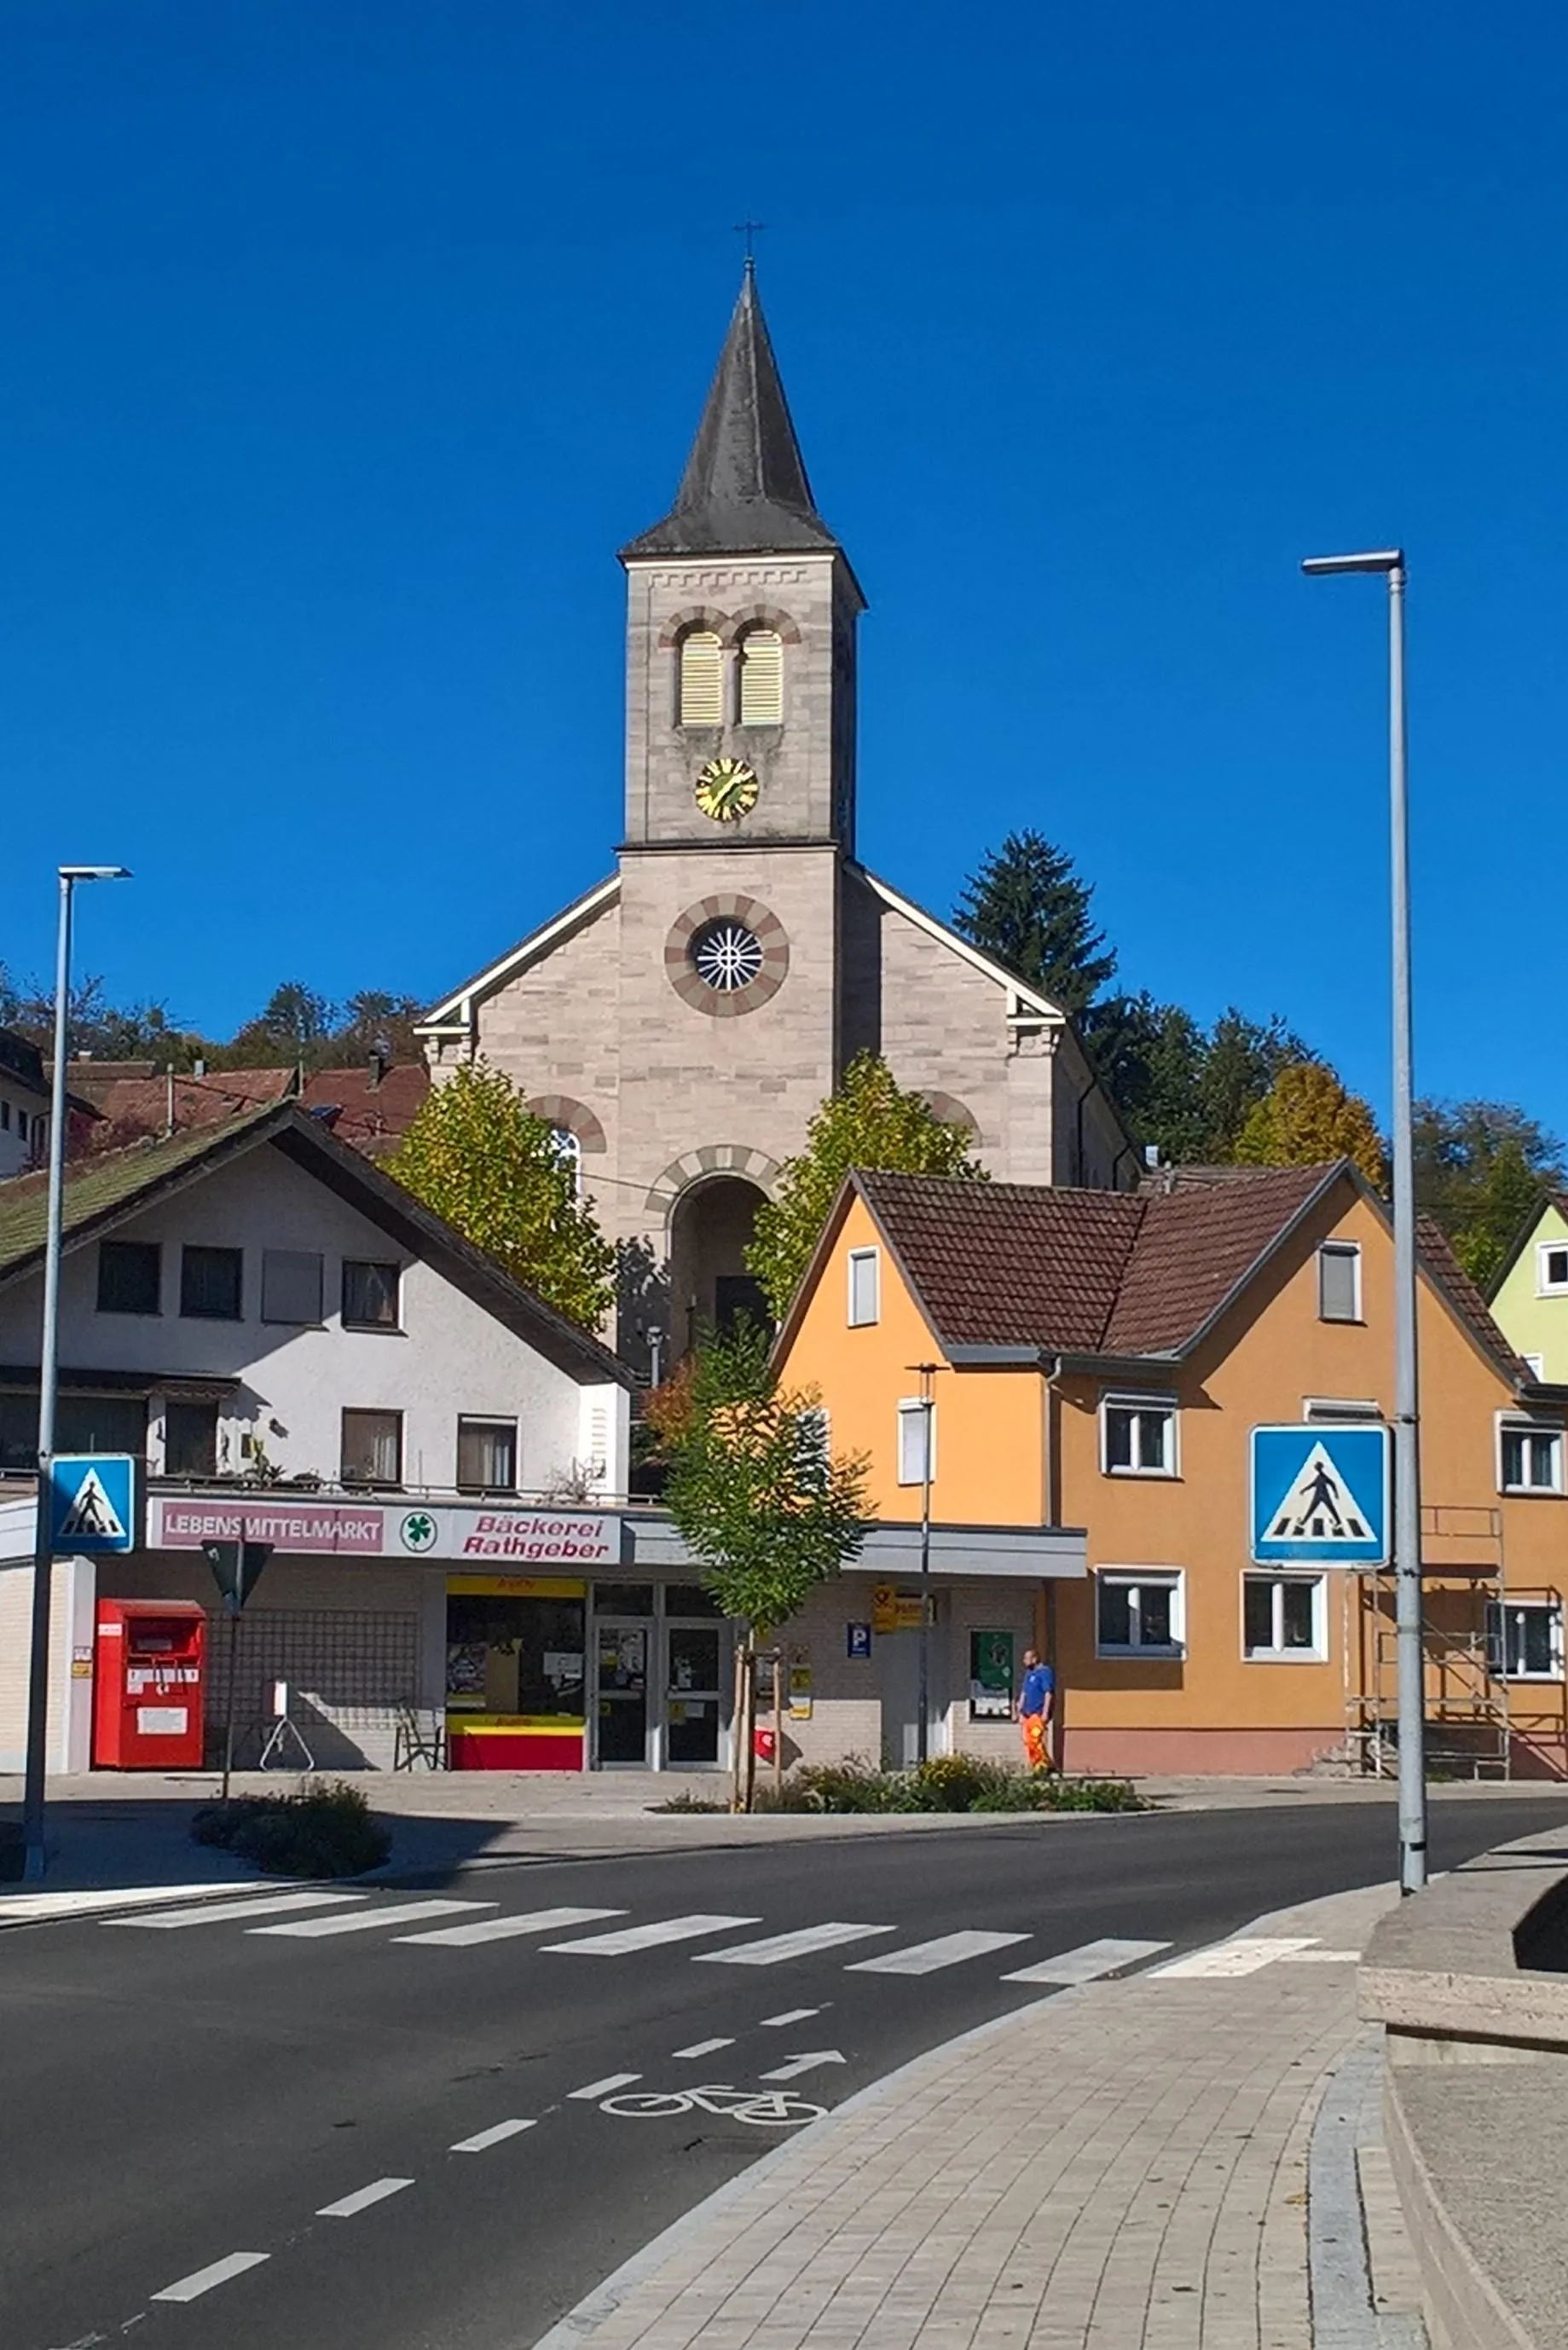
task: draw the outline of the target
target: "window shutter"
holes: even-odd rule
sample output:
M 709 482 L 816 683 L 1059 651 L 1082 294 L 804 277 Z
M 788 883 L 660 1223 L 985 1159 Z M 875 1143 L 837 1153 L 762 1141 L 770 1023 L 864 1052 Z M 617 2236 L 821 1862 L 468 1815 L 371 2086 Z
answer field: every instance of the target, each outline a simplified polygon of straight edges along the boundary
M 718 636 L 711 631 L 693 631 L 682 640 L 680 650 L 680 723 L 684 725 L 717 726 L 723 723 L 723 678 L 722 650 Z
M 742 646 L 741 669 L 741 723 L 744 725 L 775 725 L 782 723 L 782 639 L 774 631 L 754 631 L 747 635 Z

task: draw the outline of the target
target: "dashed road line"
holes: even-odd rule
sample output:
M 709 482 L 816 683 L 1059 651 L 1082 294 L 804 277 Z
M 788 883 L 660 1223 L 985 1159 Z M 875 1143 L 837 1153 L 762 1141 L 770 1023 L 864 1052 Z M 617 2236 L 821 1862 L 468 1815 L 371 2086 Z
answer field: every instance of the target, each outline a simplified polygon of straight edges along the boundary
M 192 2302 L 214 2288 L 265 2262 L 272 2256 L 263 2252 L 234 2252 L 190 2274 L 149 2297 L 154 2302 L 183 2303 Z
M 249 1929 L 254 1936 L 309 1939 L 367 1931 L 464 1910 L 495 1908 L 495 1903 L 445 1898 L 394 1905 L 343 1916 L 321 1917 Z
M 1117 1976 L 1169 1948 L 1170 1942 L 1104 1938 L 1058 1954 L 1034 1965 L 1003 1975 L 1002 1981 L 1069 1987 Z
M 646 1925 L 544 1946 L 547 1951 L 578 1955 L 618 1956 L 763 1922 L 754 1917 L 706 1913 L 691 1913 Z
M 571 2100 L 577 2101 L 591 2101 L 638 2082 L 642 2076 L 639 2072 L 614 2074 L 568 2093 Z
M 845 1970 L 906 1976 L 923 1976 L 1031 1939 L 1027 1932 L 972 1930 L 957 1931 L 900 1950 L 880 1953 L 871 1959 L 853 1963 Z
M 760 2020 L 759 2028 L 782 2028 L 810 2019 L 826 2011 L 821 2007 L 796 2007 Z
M 802 1929 L 714 1952 L 698 1954 L 694 1962 L 761 1966 L 775 1964 L 860 1939 L 897 1932 L 895 1926 L 828 1921 L 815 1927 Z
M 403 2177 L 386 2177 L 372 2182 L 327 2206 L 318 2208 L 316 2216 L 345 2219 L 353 2217 L 414 2184 L 413 2178 Z
M 733 2037 L 716 2036 L 703 2040 L 671 2053 L 675 2059 L 697 2059 L 734 2045 L 735 2042 Z
M 448 2150 L 453 2153 L 481 2153 L 537 2126 L 535 2119 L 514 2117 L 502 2121 L 453 2144 Z
M 450 1948 L 472 1947 L 514 1937 L 567 1929 L 575 1926 L 628 1914 L 622 1908 L 563 1907 L 480 1920 L 394 1938 L 409 1945 Z

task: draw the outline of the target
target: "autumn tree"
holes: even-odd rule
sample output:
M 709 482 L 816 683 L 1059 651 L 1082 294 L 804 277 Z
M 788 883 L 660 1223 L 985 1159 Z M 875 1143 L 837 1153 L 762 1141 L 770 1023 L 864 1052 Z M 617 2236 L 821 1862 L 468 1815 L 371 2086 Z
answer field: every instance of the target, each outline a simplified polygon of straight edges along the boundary
M 1092 919 L 1093 887 L 1080 879 L 1071 858 L 1033 828 L 1008 834 L 1000 850 L 988 851 L 978 871 L 968 879 L 953 916 L 955 929 L 1075 1018 L 1081 1014 L 1115 975 L 1117 959 Z
M 851 1061 L 836 1093 L 821 1103 L 809 1123 L 805 1151 L 784 1163 L 774 1197 L 757 1211 L 754 1240 L 745 1253 L 747 1267 L 761 1284 L 773 1315 L 782 1321 L 845 1177 L 851 1169 L 985 1180 L 985 1171 L 970 1155 L 970 1138 L 963 1130 L 940 1119 L 920 1093 L 900 1089 L 882 1058 L 867 1050 Z
M 868 1530 L 866 1461 L 832 1454 L 815 1391 L 782 1389 L 771 1359 L 767 1332 L 742 1317 L 730 1333 L 711 1335 L 696 1352 L 687 1382 L 684 1410 L 670 1423 L 665 1504 L 707 1586 L 726 1614 L 744 1626 L 737 1724 L 737 1807 L 749 1808 L 754 1744 L 755 1646 L 798 1613 L 814 1590 L 859 1554 Z
M 586 1327 L 595 1328 L 608 1314 L 614 1296 L 615 1254 L 594 1219 L 590 1203 L 577 1197 L 575 1170 L 564 1157 L 556 1129 L 531 1113 L 509 1076 L 481 1061 L 461 1066 L 449 1080 L 432 1088 L 385 1170 L 558 1312 Z
M 1383 1191 L 1386 1179 L 1386 1155 L 1374 1115 L 1366 1101 L 1348 1093 L 1332 1070 L 1322 1063 L 1305 1061 L 1283 1069 L 1247 1116 L 1236 1141 L 1235 1157 L 1239 1163 L 1274 1167 L 1325 1165 L 1340 1159 L 1350 1159 L 1376 1190 Z

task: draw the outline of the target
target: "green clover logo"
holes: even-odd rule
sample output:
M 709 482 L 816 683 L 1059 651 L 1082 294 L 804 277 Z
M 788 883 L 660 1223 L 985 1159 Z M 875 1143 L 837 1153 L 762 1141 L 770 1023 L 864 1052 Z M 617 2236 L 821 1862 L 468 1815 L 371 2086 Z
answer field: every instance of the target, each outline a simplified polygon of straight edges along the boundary
M 400 1524 L 400 1537 L 406 1548 L 414 1553 L 429 1552 L 436 1543 L 438 1531 L 435 1520 L 427 1512 L 415 1512 L 405 1516 Z

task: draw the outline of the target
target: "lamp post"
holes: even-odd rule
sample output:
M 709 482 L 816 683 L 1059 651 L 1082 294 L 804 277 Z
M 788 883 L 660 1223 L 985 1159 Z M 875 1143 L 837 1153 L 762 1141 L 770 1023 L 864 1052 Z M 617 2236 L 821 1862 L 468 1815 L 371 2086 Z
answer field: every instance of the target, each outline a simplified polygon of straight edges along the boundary
M 1403 1894 L 1418 1891 L 1428 1881 L 1418 1434 L 1417 1305 L 1413 1138 L 1413 1071 L 1405 682 L 1404 604 L 1407 576 L 1404 551 L 1397 549 L 1306 559 L 1301 568 L 1311 577 L 1351 572 L 1382 574 L 1387 580 L 1389 628 L 1389 740 L 1396 1387 L 1395 1406 L 1395 1535 L 1400 1881 Z
M 119 866 L 63 866 L 57 868 L 58 899 L 46 1244 L 41 1339 L 36 1503 L 23 1812 L 25 1879 L 35 1882 L 45 1874 L 44 1823 L 52 1579 L 52 1465 L 57 1392 L 58 1303 L 65 1156 L 69 972 L 73 895 L 77 883 L 130 878 L 129 869 Z
M 922 1765 L 929 1760 L 929 1618 L 930 1532 L 934 1423 L 934 1379 L 943 1366 L 929 1362 L 907 1367 L 919 1376 L 922 1440 L 921 1479 L 922 1495 L 919 1565 L 920 1588 L 920 1620 L 919 1632 L 918 1673 L 917 1762 Z

